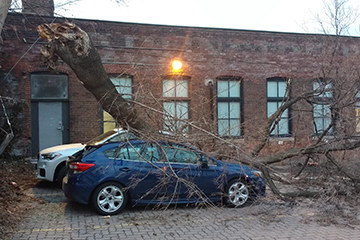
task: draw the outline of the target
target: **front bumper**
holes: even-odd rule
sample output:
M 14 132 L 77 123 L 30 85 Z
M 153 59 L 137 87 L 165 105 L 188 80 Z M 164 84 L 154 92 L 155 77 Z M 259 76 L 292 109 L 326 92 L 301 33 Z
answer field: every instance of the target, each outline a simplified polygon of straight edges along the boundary
M 57 166 L 59 161 L 56 159 L 50 160 L 46 160 L 39 158 L 36 165 L 37 173 L 37 178 L 39 179 L 48 181 L 53 182 L 56 169 Z

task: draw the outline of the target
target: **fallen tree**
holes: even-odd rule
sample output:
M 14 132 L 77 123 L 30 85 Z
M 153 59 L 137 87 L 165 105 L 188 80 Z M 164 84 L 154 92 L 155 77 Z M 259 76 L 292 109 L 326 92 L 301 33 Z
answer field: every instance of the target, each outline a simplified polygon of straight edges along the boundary
M 276 112 L 270 117 L 261 132 L 262 136 L 260 141 L 255 147 L 250 154 L 244 154 L 241 147 L 231 142 L 196 126 L 189 122 L 187 123 L 200 130 L 209 134 L 221 142 L 225 143 L 241 152 L 241 162 L 253 166 L 262 170 L 267 181 L 272 191 L 280 197 L 284 198 L 287 197 L 278 190 L 273 180 L 269 171 L 268 166 L 297 156 L 308 156 L 305 165 L 310 157 L 316 154 L 325 155 L 332 163 L 341 168 L 331 153 L 339 151 L 352 150 L 360 147 L 360 139 L 354 135 L 345 135 L 339 138 L 337 137 L 324 141 L 329 132 L 338 124 L 342 109 L 353 105 L 355 101 L 350 101 L 357 93 L 341 95 L 341 91 L 334 89 L 338 85 L 333 79 L 335 79 L 333 73 L 337 74 L 341 71 L 332 67 L 326 74 L 324 69 L 324 80 L 331 76 L 330 80 L 325 84 L 332 84 L 333 88 L 328 88 L 322 87 L 313 91 L 304 93 L 298 96 L 289 97 L 285 94 L 283 102 Z M 71 68 L 87 90 L 92 93 L 99 102 L 104 110 L 110 113 L 121 126 L 133 129 L 139 132 L 156 132 L 143 119 L 139 118 L 134 109 L 115 89 L 102 65 L 100 57 L 97 51 L 94 47 L 88 34 L 73 23 L 66 22 L 61 24 L 57 23 L 39 25 L 38 30 L 41 38 L 47 39 L 48 43 L 42 46 L 41 53 L 44 58 L 44 62 L 51 70 L 56 70 L 56 61 L 60 58 Z M 337 91 L 338 92 L 337 96 L 331 104 L 332 117 L 329 125 L 317 138 L 309 144 L 303 147 L 285 150 L 272 155 L 259 157 L 260 153 L 269 139 L 271 133 L 285 111 L 301 101 L 311 104 L 323 104 L 316 101 L 316 97 L 331 91 Z M 308 192 L 296 193 L 287 194 L 290 196 L 295 196 L 304 195 L 309 196 Z M 290 80 L 288 81 L 288 90 L 291 86 Z M 337 78 L 337 82 L 345 80 Z M 358 181 L 354 176 L 351 180 Z M 346 173 L 347 177 L 353 175 Z M 359 80 L 356 75 L 355 80 Z M 336 55 L 334 51 L 334 60 Z

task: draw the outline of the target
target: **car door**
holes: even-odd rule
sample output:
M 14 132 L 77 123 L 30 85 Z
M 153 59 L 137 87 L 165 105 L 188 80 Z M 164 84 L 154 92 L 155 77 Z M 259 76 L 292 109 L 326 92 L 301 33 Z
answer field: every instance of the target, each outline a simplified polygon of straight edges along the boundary
M 133 200 L 143 202 L 151 202 L 158 195 L 157 190 L 157 186 L 160 180 L 161 170 L 154 164 L 159 157 L 158 149 L 152 143 L 148 143 L 144 141 L 136 141 L 136 143 L 127 142 L 116 148 L 117 149 L 109 150 L 114 152 L 112 154 L 110 151 L 108 155 L 114 154 L 114 166 L 117 180 L 125 185 L 129 190 Z
M 213 197 L 214 193 L 219 192 L 219 183 L 216 181 L 220 174 L 219 167 L 212 163 L 212 160 L 210 166 L 208 163 L 208 158 L 198 151 L 181 144 L 167 143 L 160 144 L 161 160 L 164 163 L 164 167 L 171 177 L 167 177 L 167 192 L 163 194 L 169 198 L 175 199 L 179 202 L 192 202 L 203 201 L 207 199 L 207 197 Z

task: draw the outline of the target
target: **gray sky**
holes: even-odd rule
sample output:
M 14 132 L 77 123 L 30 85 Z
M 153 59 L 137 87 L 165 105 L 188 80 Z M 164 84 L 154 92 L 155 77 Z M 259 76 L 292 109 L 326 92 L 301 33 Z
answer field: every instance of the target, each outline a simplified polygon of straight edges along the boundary
M 84 0 L 74 5 L 68 6 L 68 10 L 64 10 L 59 13 L 69 17 L 106 20 L 128 22 L 187 26 L 240 29 L 307 33 L 320 33 L 319 25 L 314 19 L 314 15 L 323 13 L 323 0 L 213 0 L 127 0 L 125 5 L 117 5 L 114 0 Z M 360 36 L 359 32 L 360 18 L 354 25 L 350 34 L 354 36 Z M 349 4 L 354 8 L 360 8 L 360 0 L 349 0 Z M 55 0 L 55 2 L 62 0 Z

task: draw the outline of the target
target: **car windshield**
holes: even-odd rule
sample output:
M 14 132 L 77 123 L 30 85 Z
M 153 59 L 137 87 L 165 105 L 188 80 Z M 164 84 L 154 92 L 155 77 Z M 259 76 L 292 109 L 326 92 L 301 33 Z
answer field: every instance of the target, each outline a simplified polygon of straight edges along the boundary
M 86 145 L 97 145 L 101 143 L 111 136 L 112 135 L 116 133 L 116 129 L 115 131 L 114 129 L 109 131 L 103 134 L 98 136 L 91 140 L 87 142 L 86 141 Z M 118 131 L 122 131 L 124 130 L 120 130 Z

